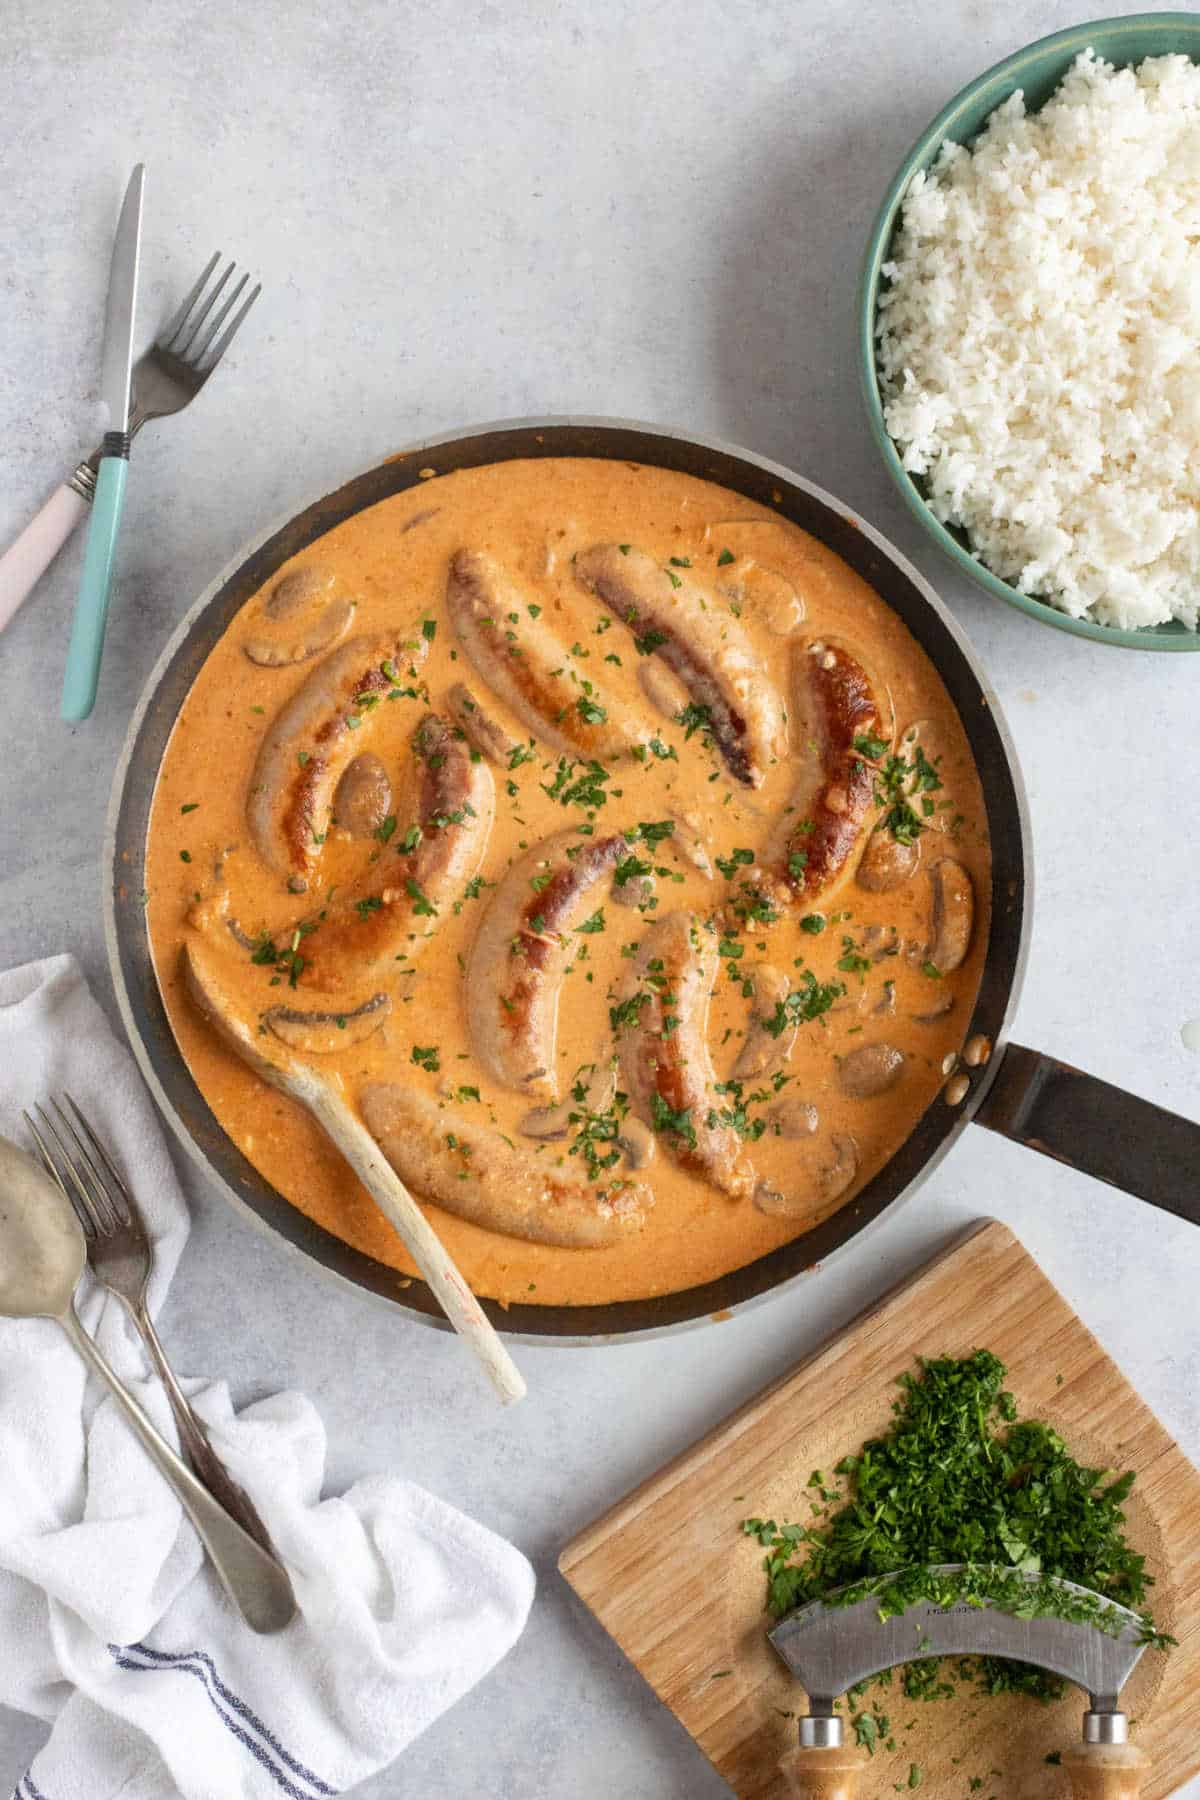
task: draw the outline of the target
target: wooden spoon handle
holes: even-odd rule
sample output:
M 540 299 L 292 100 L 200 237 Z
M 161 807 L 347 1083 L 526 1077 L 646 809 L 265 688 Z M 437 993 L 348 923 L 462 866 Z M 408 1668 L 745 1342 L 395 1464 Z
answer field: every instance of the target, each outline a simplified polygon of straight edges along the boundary
M 185 982 L 195 1003 L 226 1043 L 262 1078 L 306 1109 L 331 1139 L 400 1237 L 450 1322 L 476 1356 L 504 1404 L 524 1398 L 525 1382 L 444 1245 L 361 1121 L 330 1081 L 305 1063 L 290 1056 L 284 1046 L 252 1028 L 241 1015 L 223 971 L 222 959 L 195 935 L 184 948 Z
M 308 1082 L 292 1087 L 324 1129 L 405 1244 L 452 1326 L 473 1350 L 503 1404 L 523 1399 L 527 1385 L 444 1245 L 365 1127 L 338 1092 L 307 1070 Z
M 1144 1751 L 1132 1744 L 1078 1744 L 1062 1753 L 1062 1766 L 1069 1779 L 1071 1800 L 1138 1800 L 1144 1780 L 1149 1771 L 1149 1760 Z
M 855 1800 L 859 1792 L 859 1778 L 865 1766 L 863 1759 L 857 1751 L 846 1747 L 830 1748 L 812 1748 L 800 1747 L 783 1759 L 779 1767 L 792 1800 Z

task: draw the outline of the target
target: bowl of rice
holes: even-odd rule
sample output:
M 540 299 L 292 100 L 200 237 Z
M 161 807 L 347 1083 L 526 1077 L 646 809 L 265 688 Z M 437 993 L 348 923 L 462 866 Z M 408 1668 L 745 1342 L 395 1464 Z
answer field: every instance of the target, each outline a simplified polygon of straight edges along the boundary
M 888 469 L 915 515 L 960 569 L 985 590 L 1050 625 L 1106 644 L 1161 651 L 1200 647 L 1200 15 L 1156 12 L 1086 24 L 1049 36 L 995 65 L 955 96 L 913 146 L 888 190 L 868 243 L 858 307 L 860 361 L 870 425 Z

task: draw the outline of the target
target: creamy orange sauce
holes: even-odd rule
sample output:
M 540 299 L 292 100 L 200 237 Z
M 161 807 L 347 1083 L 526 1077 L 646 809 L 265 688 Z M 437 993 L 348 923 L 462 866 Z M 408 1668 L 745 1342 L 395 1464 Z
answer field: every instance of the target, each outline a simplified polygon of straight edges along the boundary
M 469 1087 L 480 1097 L 456 1101 L 524 1147 L 582 1175 L 569 1143 L 535 1146 L 518 1129 L 531 1101 L 491 1080 L 475 1058 L 461 975 L 494 884 L 526 849 L 550 834 L 592 823 L 597 834 L 686 813 L 697 815 L 712 858 L 760 851 L 787 800 L 801 746 L 778 757 L 754 791 L 733 780 L 705 734 L 652 711 L 632 634 L 574 579 L 572 556 L 605 539 L 638 545 L 666 567 L 674 557 L 719 608 L 733 609 L 787 711 L 794 639 L 823 635 L 854 648 L 886 693 L 897 734 L 917 720 L 941 781 L 921 840 L 922 868 L 896 892 L 867 893 L 850 874 L 819 904 L 823 930 L 802 930 L 803 906 L 765 929 L 750 921 L 734 933 L 711 999 L 707 1038 L 719 1081 L 729 1078 L 754 1003 L 742 991 L 762 965 L 846 987 L 831 1011 L 801 1026 L 779 1098 L 798 1097 L 816 1107 L 820 1125 L 803 1155 L 847 1133 L 857 1142 L 859 1187 L 896 1151 L 943 1084 L 943 1058 L 961 1046 L 986 949 L 989 860 L 982 796 L 962 727 L 932 666 L 898 619 L 863 581 L 818 541 L 733 492 L 672 472 L 596 459 L 504 463 L 439 478 L 360 513 L 305 550 L 293 565 L 333 575 L 328 593 L 357 601 L 351 636 L 400 627 L 414 639 L 437 627 L 417 681 L 421 693 L 373 708 L 362 746 L 381 759 L 393 780 L 395 828 L 389 843 L 354 838 L 326 820 L 317 880 L 299 895 L 254 850 L 246 824 L 249 786 L 264 731 L 317 663 L 259 667 L 243 651 L 252 635 L 287 630 L 263 617 L 264 594 L 252 598 L 201 669 L 174 728 L 157 784 L 148 847 L 149 922 L 159 981 L 177 1040 L 201 1090 L 233 1140 L 289 1202 L 361 1251 L 407 1274 L 406 1252 L 312 1120 L 238 1061 L 197 1014 L 181 983 L 181 954 L 195 917 L 211 917 L 213 900 L 250 935 L 282 932 L 312 918 L 317 899 L 356 880 L 400 841 L 412 817 L 412 733 L 429 710 L 445 713 L 447 689 L 463 680 L 514 740 L 530 746 L 529 728 L 492 695 L 457 643 L 443 611 L 448 559 L 460 548 L 487 550 L 529 590 L 564 643 L 564 706 L 586 695 L 585 682 L 646 718 L 668 754 L 610 761 L 606 803 L 592 813 L 550 796 L 560 757 L 541 742 L 515 770 L 494 769 L 497 808 L 477 886 L 420 928 L 430 934 L 415 964 L 397 965 L 386 1023 L 358 1044 L 315 1059 L 352 1102 L 367 1081 L 415 1084 L 433 1096 Z M 733 1201 L 676 1165 L 662 1136 L 645 1171 L 656 1201 L 644 1228 L 607 1247 L 562 1249 L 499 1235 L 430 1205 L 430 1216 L 473 1288 L 502 1301 L 584 1304 L 684 1289 L 756 1259 L 845 1202 L 810 1186 L 793 1218 L 765 1216 L 749 1199 Z M 681 907 L 711 919 L 730 890 L 660 844 L 646 853 L 660 870 L 643 912 L 598 894 L 604 929 L 578 935 L 563 985 L 554 1071 L 562 1095 L 579 1067 L 612 1056 L 609 1010 L 629 954 L 655 918 Z M 935 976 L 911 950 L 929 939 L 930 864 L 949 853 L 970 871 L 978 904 L 970 952 L 956 972 Z M 227 934 L 221 938 L 250 1017 L 282 1002 L 315 1004 L 302 971 L 292 994 L 286 970 L 259 965 Z M 900 1080 L 875 1098 L 850 1098 L 838 1079 L 843 1060 L 863 1045 L 883 1040 L 905 1055 Z M 798 1145 L 768 1128 L 744 1149 L 764 1181 L 795 1195 Z M 744 1086 L 748 1122 L 768 1116 L 776 1093 L 746 1100 L 761 1082 Z M 859 965 L 892 935 L 899 953 Z

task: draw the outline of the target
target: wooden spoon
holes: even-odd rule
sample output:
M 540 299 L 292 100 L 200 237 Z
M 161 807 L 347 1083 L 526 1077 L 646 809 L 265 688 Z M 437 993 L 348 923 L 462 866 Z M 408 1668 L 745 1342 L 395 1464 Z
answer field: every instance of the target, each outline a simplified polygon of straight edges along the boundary
M 463 1277 L 420 1208 L 383 1155 L 379 1147 L 333 1083 L 290 1053 L 286 1046 L 244 1021 L 225 983 L 219 957 L 194 937 L 184 948 L 185 980 L 193 1000 L 224 1041 L 263 1079 L 305 1108 L 335 1145 L 401 1239 L 454 1328 L 474 1352 L 503 1404 L 520 1400 L 526 1394 L 526 1383 Z

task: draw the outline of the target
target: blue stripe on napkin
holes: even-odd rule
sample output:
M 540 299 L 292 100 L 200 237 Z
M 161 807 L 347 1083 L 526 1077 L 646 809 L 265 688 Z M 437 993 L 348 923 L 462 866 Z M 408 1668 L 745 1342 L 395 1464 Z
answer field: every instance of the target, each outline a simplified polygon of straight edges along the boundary
M 339 1791 L 319 1778 L 281 1745 L 263 1721 L 221 1680 L 210 1656 L 201 1651 L 166 1653 L 142 1644 L 123 1646 L 109 1644 L 109 1652 L 120 1667 L 135 1672 L 182 1672 L 198 1678 L 217 1716 L 292 1800 L 313 1800 L 316 1796 L 335 1796 Z M 309 1785 L 302 1790 L 289 1777 L 289 1773 Z M 30 1800 L 46 1800 L 35 1792 Z M 250 1735 L 252 1729 L 263 1742 Z

